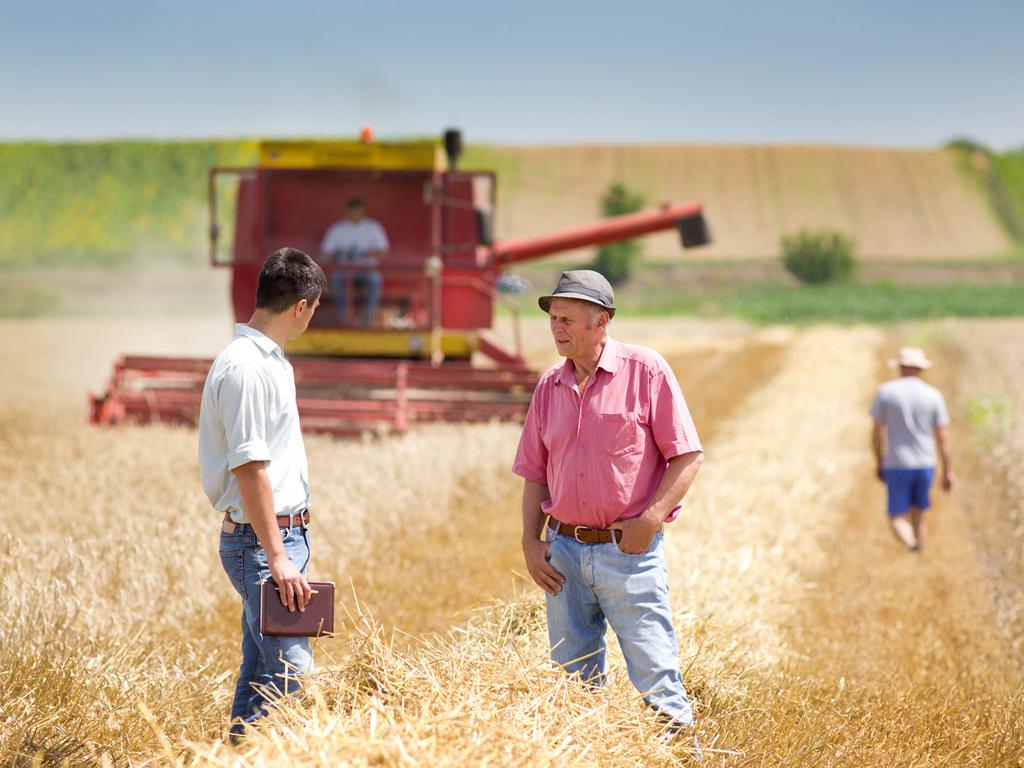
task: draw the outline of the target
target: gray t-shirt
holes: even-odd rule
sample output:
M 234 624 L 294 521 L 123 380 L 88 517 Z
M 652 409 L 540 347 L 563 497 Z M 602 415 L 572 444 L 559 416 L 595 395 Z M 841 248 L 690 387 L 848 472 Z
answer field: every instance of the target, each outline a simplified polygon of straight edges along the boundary
M 930 468 L 935 466 L 935 447 L 933 433 L 935 427 L 948 425 L 949 417 L 943 396 L 937 389 L 916 376 L 903 376 L 880 386 L 870 410 L 871 416 L 886 427 L 886 451 L 883 463 L 883 468 Z

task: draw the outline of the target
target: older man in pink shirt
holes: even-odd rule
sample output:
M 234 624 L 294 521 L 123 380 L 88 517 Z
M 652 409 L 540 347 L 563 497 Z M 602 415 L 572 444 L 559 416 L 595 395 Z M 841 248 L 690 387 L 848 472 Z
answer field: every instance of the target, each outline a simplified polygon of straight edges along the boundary
M 605 674 L 605 630 L 609 623 L 619 640 L 631 680 L 646 701 L 673 730 L 693 726 L 692 712 L 679 669 L 678 649 L 672 624 L 662 541 L 663 524 L 672 521 L 703 460 L 702 448 L 684 399 L 671 369 L 657 351 L 614 341 L 608 335 L 608 326 L 615 312 L 613 289 L 602 275 L 587 269 L 564 272 L 553 294 L 539 298 L 540 307 L 549 314 L 554 343 L 565 361 L 546 371 L 535 389 L 512 470 L 524 479 L 522 548 L 530 575 L 547 594 L 547 617 L 552 660 L 591 685 L 603 685 Z

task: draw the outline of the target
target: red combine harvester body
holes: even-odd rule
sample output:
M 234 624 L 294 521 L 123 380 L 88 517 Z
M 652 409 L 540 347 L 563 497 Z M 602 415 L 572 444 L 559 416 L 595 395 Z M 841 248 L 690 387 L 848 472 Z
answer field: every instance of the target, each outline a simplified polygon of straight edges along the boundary
M 257 168 L 213 168 L 209 180 L 211 264 L 232 269 L 232 300 L 236 322 L 246 322 L 254 311 L 257 280 L 266 254 L 288 245 L 320 258 L 335 291 L 349 297 L 343 303 L 327 292 L 307 332 L 285 349 L 295 369 L 303 429 L 345 435 L 372 430 L 403 431 L 413 423 L 522 418 L 538 375 L 524 360 L 517 343 L 510 348 L 492 333 L 495 300 L 512 304 L 495 288 L 503 266 L 581 247 L 626 239 L 677 227 L 687 248 L 709 241 L 700 203 L 684 203 L 608 219 L 586 226 L 532 239 L 492 242 L 496 177 L 490 172 L 456 170 L 461 141 L 457 131 L 447 131 L 443 146 L 433 142 L 390 143 L 346 142 L 264 142 Z M 196 423 L 209 359 L 127 356 L 119 360 L 105 395 L 90 398 L 93 423 L 116 423 L 126 420 Z M 345 216 L 346 202 L 356 196 L 364 202 L 367 215 L 384 227 L 390 246 L 378 263 L 337 262 L 319 251 L 326 230 Z M 234 214 L 231 237 L 224 237 L 219 221 L 224 191 Z M 379 287 L 377 301 L 368 303 L 366 276 L 372 272 Z

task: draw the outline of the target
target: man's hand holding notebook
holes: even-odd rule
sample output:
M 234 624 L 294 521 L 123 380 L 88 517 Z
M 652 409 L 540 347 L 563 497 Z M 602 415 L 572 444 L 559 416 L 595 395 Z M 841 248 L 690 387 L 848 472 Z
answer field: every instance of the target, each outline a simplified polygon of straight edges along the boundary
M 308 582 L 312 590 L 312 595 L 304 611 L 290 611 L 282 602 L 278 587 L 271 578 L 261 583 L 260 594 L 260 630 L 263 635 L 274 636 L 313 637 L 334 634 L 334 612 L 335 584 L 331 582 Z

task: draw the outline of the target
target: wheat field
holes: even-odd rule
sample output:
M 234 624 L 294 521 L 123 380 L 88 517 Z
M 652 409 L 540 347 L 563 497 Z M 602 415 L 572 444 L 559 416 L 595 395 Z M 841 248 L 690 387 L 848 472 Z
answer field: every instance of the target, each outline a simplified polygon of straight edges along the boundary
M 608 690 L 596 695 L 578 689 L 548 666 L 541 597 L 523 580 L 518 543 L 518 482 L 508 471 L 519 430 L 514 425 L 442 426 L 400 437 L 347 441 L 307 438 L 314 494 L 313 575 L 341 584 L 342 632 L 319 645 L 316 681 L 236 748 L 223 739 L 237 660 L 238 606 L 216 557 L 218 523 L 198 486 L 194 430 L 161 426 L 94 429 L 84 423 L 86 390 L 99 384 L 116 351 L 213 352 L 227 339 L 224 318 L 132 321 L 0 321 L 0 394 L 0 754 L 5 765 L 85 765 L 622 766 L 690 764 L 688 744 L 662 741 L 613 654 Z M 736 323 L 622 319 L 612 327 L 618 338 L 657 345 L 676 369 L 705 441 L 707 460 L 681 517 L 665 534 L 675 620 L 706 764 L 730 766 L 1024 766 L 1021 684 L 1024 494 L 1016 469 L 1024 457 L 1024 395 L 1018 321 L 940 323 L 892 328 L 752 328 Z M 952 405 L 959 488 L 932 511 L 933 545 L 917 560 L 900 551 L 885 528 L 882 488 L 873 479 L 865 411 L 893 347 L 920 341 L 939 360 L 933 375 Z M 526 326 L 530 354 L 541 364 L 552 360 L 542 322 Z

